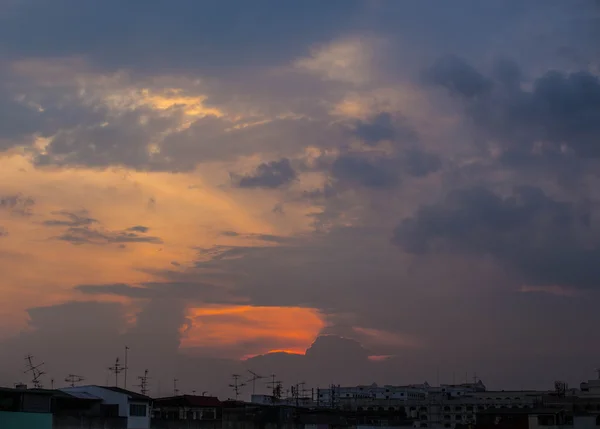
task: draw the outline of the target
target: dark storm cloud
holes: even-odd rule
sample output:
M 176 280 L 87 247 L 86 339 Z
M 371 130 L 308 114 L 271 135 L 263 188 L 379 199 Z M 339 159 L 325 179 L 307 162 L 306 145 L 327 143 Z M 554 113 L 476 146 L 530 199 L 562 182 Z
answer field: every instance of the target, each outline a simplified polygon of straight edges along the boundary
M 518 187 L 510 196 L 504 197 L 484 188 L 476 188 L 451 192 L 445 200 L 439 203 L 421 207 L 414 216 L 403 221 L 394 232 L 393 242 L 409 253 L 417 254 L 458 252 L 474 255 L 490 255 L 512 271 L 527 285 L 557 286 L 586 288 L 600 286 L 600 265 L 596 262 L 600 256 L 600 231 L 589 205 L 585 200 L 578 204 L 553 199 L 537 187 Z
M 537 158 L 555 164 L 557 159 L 566 159 L 570 152 L 581 158 L 600 158 L 600 78 L 586 71 L 569 72 L 549 71 L 533 80 L 531 90 L 522 89 L 520 83 L 522 79 L 519 67 L 513 62 L 505 60 L 496 63 L 494 69 L 495 81 L 485 77 L 464 61 L 456 58 L 452 60 L 453 67 L 442 67 L 436 63 L 425 75 L 434 76 L 433 82 L 463 96 L 467 102 L 466 111 L 476 125 L 492 138 L 501 140 L 504 150 L 504 160 L 509 166 L 519 160 L 534 163 Z M 535 145 L 541 143 L 541 148 L 534 153 Z
M 331 167 L 331 173 L 334 179 L 339 180 L 373 189 L 383 189 L 395 187 L 399 184 L 400 178 L 399 179 L 400 172 L 395 164 L 385 157 L 379 157 L 370 159 L 359 154 L 347 154 L 339 157 L 334 161 Z
M 175 5 L 156 0 L 151 0 L 133 7 L 123 7 L 123 3 L 117 0 L 104 0 L 100 6 L 91 0 L 62 0 L 51 5 L 41 0 L 19 2 L 5 8 L 0 19 L 0 47 L 6 58 L 84 56 L 101 68 L 112 70 L 130 68 L 143 72 L 177 71 L 187 73 L 200 70 L 226 73 L 238 67 L 269 63 L 279 63 L 315 42 L 327 39 L 346 27 L 362 8 L 361 2 L 355 1 L 333 0 L 325 3 L 313 0 L 296 3 L 283 3 L 271 0 L 261 0 L 252 3 L 224 1 L 197 2 L 193 0 L 181 0 Z M 22 36 L 22 30 L 25 26 L 30 32 L 26 40 Z
M 446 88 L 451 92 L 469 98 L 471 98 L 484 95 L 490 91 L 492 84 L 491 82 L 463 59 L 455 56 L 447 56 L 438 60 L 425 72 L 424 76 L 426 80 Z
M 397 187 L 400 183 L 402 175 L 417 177 L 423 177 L 440 169 L 442 165 L 440 157 L 435 154 L 425 152 L 417 148 L 413 148 L 402 152 L 396 156 L 374 155 L 350 152 L 339 156 L 331 165 L 330 174 L 334 180 L 351 186 L 361 186 L 372 189 L 389 189 Z
M 243 176 L 237 180 L 237 185 L 241 188 L 263 188 L 274 189 L 288 184 L 296 179 L 297 175 L 288 158 L 282 158 L 282 159 L 261 164 L 257 167 L 255 172 L 251 174 Z
M 393 140 L 396 134 L 391 115 L 387 112 L 383 112 L 374 117 L 371 122 L 359 121 L 357 122 L 355 132 L 358 137 L 368 144 L 372 145 L 384 140 Z
M 416 177 L 423 177 L 436 172 L 442 168 L 442 162 L 440 157 L 436 154 L 423 151 L 416 149 L 410 149 L 405 152 L 404 157 L 404 166 L 409 175 Z
M 21 194 L 14 194 L 10 195 L 0 195 L 0 210 L 7 210 L 13 214 L 24 216 L 30 216 L 32 213 L 32 209 L 35 204 L 35 201 L 32 197 L 28 197 Z
M 144 235 L 149 231 L 148 227 L 139 225 L 122 230 L 110 230 L 102 227 L 99 221 L 88 216 L 88 211 L 83 211 L 79 212 L 59 211 L 52 214 L 67 219 L 53 219 L 44 221 L 43 224 L 50 227 L 66 227 L 62 234 L 54 237 L 54 239 L 68 242 L 75 245 L 88 244 L 100 245 L 134 243 L 143 243 L 160 244 L 163 242 L 159 237 Z

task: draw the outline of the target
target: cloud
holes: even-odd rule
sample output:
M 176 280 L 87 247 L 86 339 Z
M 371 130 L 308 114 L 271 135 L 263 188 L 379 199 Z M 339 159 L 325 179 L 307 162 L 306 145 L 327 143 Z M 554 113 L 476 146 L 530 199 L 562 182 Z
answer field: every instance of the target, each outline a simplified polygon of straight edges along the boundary
M 8 232 L 4 227 L 0 225 L 0 238 L 8 236 L 9 233 Z
M 74 289 L 87 295 L 108 296 L 118 296 L 139 299 L 166 299 L 171 298 L 184 299 L 189 302 L 201 302 L 207 304 L 221 304 L 226 303 L 230 304 L 244 302 L 244 297 L 236 297 L 231 289 L 226 287 L 213 285 L 208 283 L 194 282 L 172 282 L 146 282 L 135 286 L 121 283 L 115 284 L 79 285 Z
M 332 175 L 335 179 L 364 186 L 370 188 L 376 188 L 384 189 L 397 186 L 399 182 L 399 172 L 394 164 L 388 159 L 384 157 L 377 157 L 372 159 L 356 154 L 349 154 L 338 157 L 333 163 L 331 169 Z
M 368 144 L 371 145 L 378 143 L 383 140 L 392 140 L 396 135 L 395 127 L 392 122 L 392 118 L 389 112 L 383 112 L 374 117 L 371 122 L 367 122 L 359 120 L 356 125 L 355 132 L 357 136 Z
M 289 183 L 296 179 L 297 175 L 288 158 L 283 158 L 280 160 L 260 164 L 252 174 L 243 176 L 238 180 L 237 185 L 241 188 L 265 188 L 272 189 L 280 187 Z
M 88 226 L 98 223 L 98 220 L 95 219 L 88 216 L 88 212 L 84 210 L 77 212 L 71 212 L 63 210 L 51 213 L 56 216 L 65 218 L 67 219 L 53 219 L 44 221 L 44 225 L 49 226 L 81 227 Z
M 426 80 L 446 88 L 451 92 L 468 98 L 472 98 L 485 95 L 491 90 L 492 83 L 463 59 L 455 56 L 447 56 L 437 60 L 424 74 Z
M 7 210 L 14 214 L 22 216 L 30 216 L 32 213 L 32 209 L 35 204 L 35 200 L 33 198 L 24 196 L 21 194 L 14 194 L 12 195 L 8 195 L 0 196 L 0 210 Z
M 503 60 L 495 64 L 495 80 L 485 77 L 462 59 L 453 58 L 448 65 L 442 66 L 437 62 L 429 72 L 435 77 L 432 81 L 464 97 L 467 102 L 466 112 L 480 129 L 486 132 L 490 138 L 500 142 L 505 162 L 519 168 L 515 161 L 520 160 L 531 163 L 539 158 L 555 165 L 560 162 L 567 162 L 570 153 L 582 158 L 598 158 L 600 154 L 598 139 L 600 135 L 600 79 L 596 75 L 584 70 L 569 72 L 550 70 L 532 80 L 530 89 L 522 89 L 522 72 L 514 62 Z M 448 60 L 441 60 L 445 65 Z
M 54 239 L 68 242 L 75 245 L 89 244 L 100 245 L 134 243 L 143 243 L 160 244 L 164 242 L 159 237 L 144 235 L 149 231 L 148 227 L 138 225 L 121 231 L 117 230 L 109 230 L 101 227 L 99 221 L 88 216 L 85 210 L 78 213 L 65 211 L 54 212 L 55 215 L 67 219 L 53 219 L 44 221 L 44 225 L 51 227 L 66 227 L 63 233 L 54 237 Z M 93 227 L 93 225 L 98 225 L 98 227 Z
M 594 221 L 594 214 L 586 200 L 576 203 L 554 199 L 536 187 L 517 187 L 509 196 L 503 196 L 484 188 L 476 188 L 453 191 L 442 202 L 421 207 L 414 216 L 404 220 L 394 231 L 393 242 L 406 251 L 415 254 L 434 252 L 460 252 L 473 255 L 490 255 L 513 272 L 523 284 L 534 286 L 555 286 L 585 288 L 597 287 L 600 270 L 595 262 L 600 255 L 600 231 Z

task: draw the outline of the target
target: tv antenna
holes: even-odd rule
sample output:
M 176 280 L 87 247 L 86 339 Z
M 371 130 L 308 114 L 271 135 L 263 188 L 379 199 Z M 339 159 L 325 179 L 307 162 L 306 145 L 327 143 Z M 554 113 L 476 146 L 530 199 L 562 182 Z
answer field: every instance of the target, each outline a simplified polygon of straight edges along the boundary
M 274 401 L 277 400 L 281 399 L 282 391 L 282 387 L 281 383 L 282 383 L 280 380 L 276 380 L 276 376 L 275 374 L 271 374 L 271 381 L 266 385 L 272 389 L 272 396 Z
M 44 365 L 44 361 L 36 366 L 33 362 L 33 356 L 29 354 L 25 357 L 27 369 L 23 373 L 31 373 L 32 377 L 32 381 L 34 388 L 38 388 L 38 389 L 43 387 L 40 377 L 47 373 L 39 369 Z
M 234 390 L 235 395 L 235 399 L 238 400 L 241 388 L 245 386 L 247 384 L 245 383 L 239 383 L 240 374 L 232 374 L 233 382 L 234 383 L 227 385 L 230 387 Z
M 177 382 L 180 381 L 176 378 L 174 378 L 173 383 L 174 392 L 174 396 L 178 396 L 179 390 L 177 387 Z
M 255 384 L 256 380 L 258 380 L 266 378 L 265 376 L 262 376 L 250 370 L 246 370 L 253 376 L 246 382 L 252 382 L 252 392 L 254 395 L 255 391 Z
M 142 394 L 147 396 L 149 390 L 148 387 L 148 369 L 146 369 L 143 376 L 140 376 L 136 377 L 140 380 L 140 384 L 137 386 L 140 387 L 140 391 Z
M 72 374 L 70 374 L 65 378 L 65 382 L 70 383 L 68 384 L 72 387 L 75 387 L 77 383 L 78 383 L 84 380 L 84 377 L 78 375 Z
M 118 377 L 121 372 L 124 371 L 124 366 L 120 364 L 119 358 L 117 357 L 115 361 L 115 362 L 114 366 L 107 368 L 110 372 L 114 373 L 115 379 L 115 387 L 118 387 Z

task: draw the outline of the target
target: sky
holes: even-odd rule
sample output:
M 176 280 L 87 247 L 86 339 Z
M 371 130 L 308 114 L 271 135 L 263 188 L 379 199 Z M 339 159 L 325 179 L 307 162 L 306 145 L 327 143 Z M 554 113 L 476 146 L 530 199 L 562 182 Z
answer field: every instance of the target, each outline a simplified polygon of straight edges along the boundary
M 175 377 L 181 392 L 206 391 L 224 398 L 231 396 L 231 373 L 273 375 L 287 387 L 302 381 L 315 388 L 335 384 L 454 383 L 479 377 L 491 389 L 550 389 L 556 379 L 575 385 L 594 376 L 600 350 L 598 298 L 600 294 L 600 3 L 592 0 L 533 0 L 426 2 L 371 0 L 238 1 L 0 0 L 0 381 L 4 385 L 31 381 L 24 372 L 27 353 L 45 365 L 44 385 L 61 386 L 69 373 L 84 376 L 86 383 L 115 384 L 107 370 L 128 346 L 128 387 L 133 388 L 147 368 L 152 395 L 172 395 Z M 268 391 L 262 379 L 253 387 L 257 393 Z

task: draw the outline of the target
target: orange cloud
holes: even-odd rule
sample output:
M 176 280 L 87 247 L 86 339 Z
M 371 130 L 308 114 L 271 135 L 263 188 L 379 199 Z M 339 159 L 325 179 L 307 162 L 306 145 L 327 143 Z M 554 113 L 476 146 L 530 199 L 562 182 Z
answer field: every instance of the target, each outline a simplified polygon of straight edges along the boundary
M 304 354 L 305 350 L 309 347 L 325 325 L 321 315 L 316 309 L 297 307 L 265 307 L 243 306 L 213 306 L 200 308 L 189 308 L 188 313 L 189 324 L 182 327 L 182 337 L 181 348 L 231 349 L 236 351 L 241 343 L 243 350 L 239 349 L 238 358 L 245 358 L 255 355 L 275 351 L 284 351 L 290 353 Z

